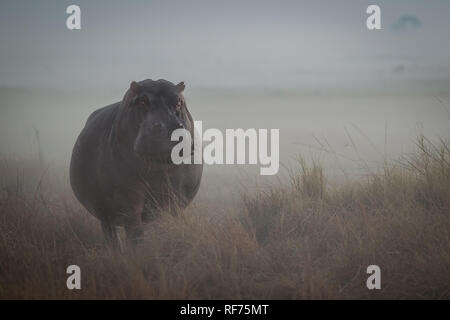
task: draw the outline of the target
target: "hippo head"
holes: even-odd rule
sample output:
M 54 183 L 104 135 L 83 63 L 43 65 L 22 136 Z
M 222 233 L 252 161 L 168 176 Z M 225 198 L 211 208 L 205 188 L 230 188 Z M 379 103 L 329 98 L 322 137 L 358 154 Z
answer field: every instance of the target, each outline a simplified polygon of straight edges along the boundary
M 185 101 L 182 94 L 186 85 L 182 82 L 176 85 L 166 80 L 145 80 L 138 83 L 133 81 L 124 99 L 124 105 L 127 131 L 130 135 L 128 141 L 137 155 L 142 158 L 147 159 L 166 162 L 170 161 L 171 150 L 179 142 L 171 141 L 172 132 L 177 129 L 185 129 L 192 132 L 192 119 L 187 109 Z

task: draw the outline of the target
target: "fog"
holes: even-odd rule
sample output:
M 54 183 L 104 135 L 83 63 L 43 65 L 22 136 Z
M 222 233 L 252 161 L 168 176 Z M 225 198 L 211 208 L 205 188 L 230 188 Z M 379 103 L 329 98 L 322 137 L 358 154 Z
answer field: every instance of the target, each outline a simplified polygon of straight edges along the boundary
M 89 114 L 98 108 L 120 100 L 132 80 L 164 78 L 173 82 L 185 81 L 188 107 L 197 120 L 202 120 L 206 128 L 280 128 L 280 156 L 282 167 L 292 165 L 296 156 L 321 160 L 329 171 L 357 173 L 362 165 L 376 169 L 387 159 L 395 160 L 400 154 L 411 152 L 416 135 L 423 133 L 431 138 L 448 137 L 450 126 L 450 44 L 448 40 L 450 5 L 449 1 L 378 1 L 382 11 L 382 30 L 368 31 L 365 25 L 367 1 L 226 1 L 78 1 L 82 11 L 82 30 L 70 31 L 65 28 L 65 9 L 71 1 L 17 1 L 0 4 L 0 113 L 0 151 L 3 156 L 41 157 L 47 162 L 67 169 L 73 145 Z M 259 166 L 213 166 L 205 169 L 203 188 L 216 195 L 223 194 L 223 187 L 232 192 L 237 180 L 248 186 L 273 181 L 275 177 L 259 177 Z M 277 179 L 286 174 L 283 169 Z
M 416 136 L 424 134 L 432 139 L 447 138 L 450 127 L 450 96 L 442 94 L 390 94 L 362 93 L 344 94 L 297 91 L 283 91 L 275 92 L 265 88 L 252 88 L 244 91 L 236 90 L 198 88 L 186 90 L 187 103 L 195 119 L 203 121 L 204 128 L 280 128 L 280 172 L 275 177 L 259 176 L 259 165 L 218 165 L 206 166 L 202 185 L 206 192 L 199 195 L 207 200 L 225 199 L 224 194 L 239 195 L 236 185 L 248 187 L 260 186 L 287 178 L 286 168 L 295 166 L 295 159 L 300 156 L 309 161 L 318 160 L 324 165 L 330 178 L 334 172 L 338 178 L 342 174 L 358 176 L 361 170 L 366 174 L 369 167 L 374 173 L 377 168 L 381 168 L 385 160 L 394 161 L 401 155 L 413 151 Z M 2 99 L 2 116 L 0 122 L 0 147 L 3 156 L 25 157 L 36 160 L 41 156 L 47 165 L 67 170 L 73 145 L 89 114 L 97 108 L 120 99 L 122 92 L 107 94 L 71 94 L 21 90 L 3 89 L 0 94 Z
M 366 27 L 368 1 L 178 1 L 90 1 L 82 0 L 77 2 L 81 9 L 81 30 L 67 30 L 65 23 L 67 17 L 66 8 L 72 2 L 43 0 L 38 3 L 21 0 L 0 3 L 0 37 L 2 44 L 0 51 L 0 86 L 33 86 L 51 88 L 106 88 L 123 89 L 124 84 L 133 79 L 155 78 L 184 79 L 192 86 L 234 86 L 253 85 L 290 87 L 328 84 L 353 83 L 362 79 L 380 78 L 401 64 L 409 78 L 448 78 L 450 71 L 450 44 L 448 40 L 450 3 L 446 1 L 378 1 L 382 14 L 382 30 L 369 31 Z

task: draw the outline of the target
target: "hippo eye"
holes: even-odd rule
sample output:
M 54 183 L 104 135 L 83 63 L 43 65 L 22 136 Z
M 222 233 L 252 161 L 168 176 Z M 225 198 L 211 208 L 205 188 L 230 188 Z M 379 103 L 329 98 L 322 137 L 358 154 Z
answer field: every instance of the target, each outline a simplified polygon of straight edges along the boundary
M 181 107 L 182 109 L 183 102 L 181 98 L 179 98 L 175 107 L 175 112 L 177 116 L 180 116 L 181 114 Z
M 148 98 L 145 96 L 141 96 L 139 99 L 138 104 L 142 106 L 145 106 L 149 104 Z

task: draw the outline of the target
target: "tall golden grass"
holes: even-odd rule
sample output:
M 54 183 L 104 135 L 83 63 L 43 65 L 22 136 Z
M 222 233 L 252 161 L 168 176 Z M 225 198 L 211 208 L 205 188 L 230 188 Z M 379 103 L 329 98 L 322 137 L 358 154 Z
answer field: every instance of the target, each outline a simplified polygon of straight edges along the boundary
M 290 171 L 290 181 L 283 185 L 245 194 L 238 208 L 203 209 L 194 205 L 177 217 L 164 213 L 147 227 L 143 244 L 134 249 L 129 247 L 122 252 L 113 251 L 105 246 L 99 223 L 85 211 L 72 195 L 66 180 L 41 164 L 7 160 L 2 161 L 2 185 L 0 201 L 0 299 L 285 299 L 450 299 L 450 144 L 444 140 L 434 143 L 421 136 L 417 143 L 417 152 L 385 166 L 377 172 L 333 188 L 327 182 L 321 166 L 316 163 L 309 165 L 304 161 Z M 72 264 L 81 266 L 82 289 L 70 291 L 66 286 L 66 267 Z M 382 290 L 368 290 L 366 286 L 366 267 L 372 264 L 380 265 Z

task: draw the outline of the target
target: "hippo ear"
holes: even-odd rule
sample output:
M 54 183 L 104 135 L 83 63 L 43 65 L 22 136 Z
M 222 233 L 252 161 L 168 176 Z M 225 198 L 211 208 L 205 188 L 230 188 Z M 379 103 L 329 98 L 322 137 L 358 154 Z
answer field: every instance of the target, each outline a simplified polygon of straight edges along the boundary
M 176 85 L 176 87 L 179 93 L 182 93 L 183 92 L 185 88 L 185 84 L 184 82 L 180 82 L 180 83 Z
M 135 93 L 139 93 L 141 88 L 141 87 L 136 81 L 132 81 L 130 85 L 130 88 L 131 92 Z

